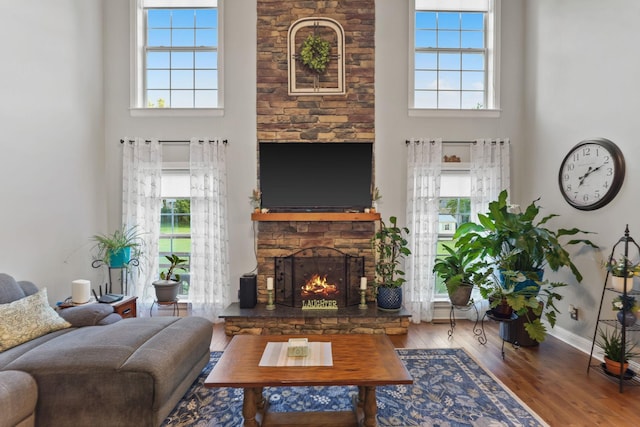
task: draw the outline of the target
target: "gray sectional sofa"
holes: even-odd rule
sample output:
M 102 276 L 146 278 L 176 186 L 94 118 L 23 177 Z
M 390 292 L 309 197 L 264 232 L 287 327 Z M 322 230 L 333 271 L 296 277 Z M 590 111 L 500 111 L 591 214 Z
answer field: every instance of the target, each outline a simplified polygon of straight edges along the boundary
M 29 389 L 33 395 L 37 389 L 35 426 L 159 426 L 209 361 L 212 323 L 200 317 L 165 317 L 121 319 L 108 304 L 93 304 L 60 311 L 60 315 L 67 318 L 71 326 L 38 337 L 0 352 L 0 371 L 21 371 L 29 374 L 35 381 L 35 387 Z M 5 304 L 34 294 L 39 289 L 30 282 L 17 282 L 5 274 L 0 274 L 0 304 Z M 9 386 L 14 376 L 0 375 L 0 390 Z

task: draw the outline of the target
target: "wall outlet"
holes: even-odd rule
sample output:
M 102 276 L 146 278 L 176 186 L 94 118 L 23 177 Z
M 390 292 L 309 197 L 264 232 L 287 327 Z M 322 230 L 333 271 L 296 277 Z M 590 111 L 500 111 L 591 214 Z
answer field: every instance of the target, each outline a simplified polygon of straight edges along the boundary
M 568 309 L 571 319 L 578 321 L 578 309 L 572 305 L 569 305 L 569 311 Z

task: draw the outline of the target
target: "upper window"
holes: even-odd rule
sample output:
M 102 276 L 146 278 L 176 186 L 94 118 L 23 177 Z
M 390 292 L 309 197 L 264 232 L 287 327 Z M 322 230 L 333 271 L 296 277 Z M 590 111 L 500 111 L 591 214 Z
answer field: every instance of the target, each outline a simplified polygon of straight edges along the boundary
M 497 58 L 496 3 L 500 0 L 415 0 L 413 36 L 412 72 L 411 108 L 418 109 L 447 110 L 494 110 L 498 108 L 496 64 Z
M 134 108 L 153 109 L 211 109 L 221 107 L 219 29 L 220 31 L 218 0 L 137 0 L 137 25 L 135 85 L 136 90 L 133 101 Z

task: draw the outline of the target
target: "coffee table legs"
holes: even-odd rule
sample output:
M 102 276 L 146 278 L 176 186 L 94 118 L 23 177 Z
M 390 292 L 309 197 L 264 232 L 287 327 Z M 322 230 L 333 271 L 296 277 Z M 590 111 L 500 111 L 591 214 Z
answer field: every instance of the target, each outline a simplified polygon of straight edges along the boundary
M 259 427 L 259 424 L 256 418 L 258 407 L 264 407 L 264 401 L 262 393 L 263 388 L 244 388 L 243 409 L 242 411 L 244 419 L 243 427 Z
M 376 392 L 376 387 L 369 387 L 359 386 L 359 402 L 362 408 L 364 414 L 364 418 L 362 421 L 362 426 L 367 427 L 377 427 L 376 415 L 377 411 Z

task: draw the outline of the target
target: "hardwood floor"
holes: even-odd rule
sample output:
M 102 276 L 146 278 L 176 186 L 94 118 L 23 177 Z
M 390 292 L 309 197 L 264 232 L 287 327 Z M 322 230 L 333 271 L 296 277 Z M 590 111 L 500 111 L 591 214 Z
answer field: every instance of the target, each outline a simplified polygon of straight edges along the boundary
M 640 386 L 626 386 L 623 393 L 619 393 L 618 384 L 592 368 L 587 375 L 588 355 L 552 337 L 536 347 L 526 347 L 515 349 L 509 343 L 505 344 L 505 361 L 500 352 L 502 342 L 499 337 L 497 324 L 490 321 L 484 323 L 488 343 L 480 345 L 472 331 L 473 322 L 459 319 L 451 341 L 448 337 L 449 324 L 411 324 L 407 335 L 390 337 L 397 348 L 463 348 L 551 426 L 640 426 Z M 217 323 L 214 328 L 211 351 L 223 351 L 230 339 L 224 333 L 223 323 Z

